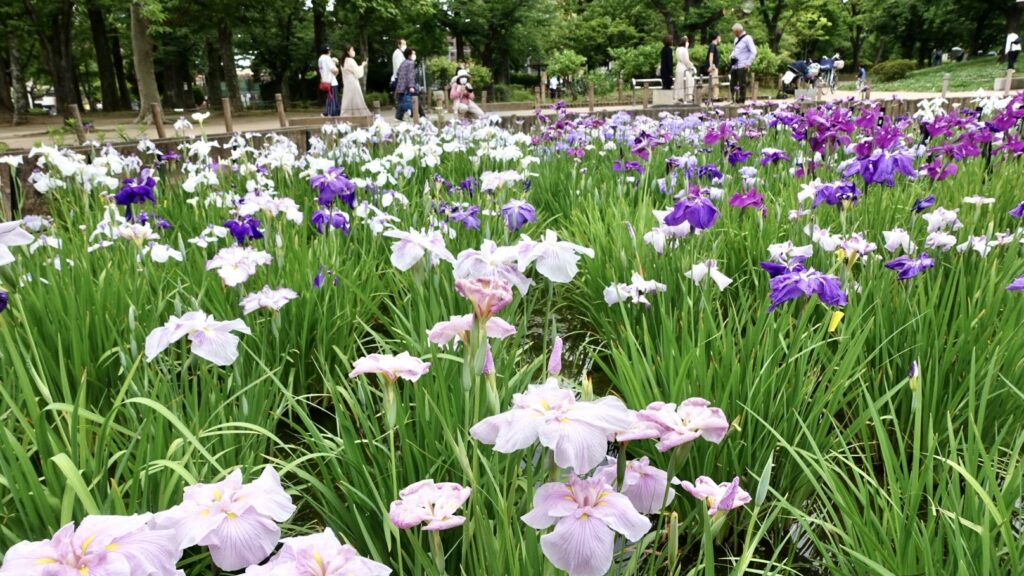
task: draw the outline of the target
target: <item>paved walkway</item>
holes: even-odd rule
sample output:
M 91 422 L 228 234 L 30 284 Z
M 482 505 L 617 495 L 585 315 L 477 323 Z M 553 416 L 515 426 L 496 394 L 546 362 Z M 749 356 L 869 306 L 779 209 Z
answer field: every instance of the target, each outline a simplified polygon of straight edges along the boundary
M 28 148 L 40 142 L 50 144 L 60 141 L 58 130 L 63 126 L 61 118 L 32 116 L 28 124 L 13 127 L 7 126 L 0 127 L 0 142 L 10 149 Z M 142 127 L 133 123 L 134 116 L 126 113 L 112 113 L 95 116 L 93 131 L 102 134 L 105 141 L 120 141 L 124 138 L 136 140 L 143 136 L 157 138 L 156 128 L 151 125 Z M 276 115 L 273 111 L 237 114 L 232 121 L 235 131 L 271 130 L 280 127 Z M 885 101 L 895 96 L 906 99 L 939 98 L 939 93 L 909 92 L 872 92 L 872 98 Z M 207 134 L 219 134 L 225 132 L 222 116 L 216 114 L 205 120 L 204 129 Z M 603 111 L 635 110 L 640 107 L 635 105 L 601 106 L 596 109 Z M 857 98 L 857 92 L 839 92 L 827 95 L 827 99 Z M 318 117 L 316 113 L 308 111 L 290 112 L 289 118 L 307 118 Z M 497 111 L 500 116 L 527 115 L 531 114 L 530 110 Z M 63 136 L 63 145 L 72 145 L 78 143 L 73 133 L 67 130 Z M 949 93 L 950 97 L 973 97 L 974 92 Z M 393 122 L 393 112 L 389 109 L 384 109 L 383 116 Z M 570 107 L 571 111 L 586 112 L 588 107 L 584 106 Z M 168 136 L 174 136 L 173 127 L 168 124 L 165 129 Z M 165 119 L 171 123 L 178 116 L 171 112 Z M 91 118 L 87 113 L 84 117 L 88 122 Z M 194 127 L 193 133 L 198 131 L 198 125 Z

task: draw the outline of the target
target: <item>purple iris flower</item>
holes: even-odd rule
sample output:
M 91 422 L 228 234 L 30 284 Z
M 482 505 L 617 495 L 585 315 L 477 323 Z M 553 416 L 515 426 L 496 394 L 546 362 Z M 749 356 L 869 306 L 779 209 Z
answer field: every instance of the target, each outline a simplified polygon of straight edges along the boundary
M 502 215 L 510 232 L 518 232 L 526 222 L 536 222 L 536 208 L 526 201 L 514 199 L 503 205 L 501 209 Z
M 331 167 L 326 173 L 314 175 L 310 181 L 311 188 L 319 191 L 318 203 L 326 208 L 332 207 L 334 201 L 339 198 L 351 208 L 355 207 L 356 191 L 356 186 L 345 174 L 343 168 Z
M 844 181 L 839 181 L 823 185 L 818 188 L 812 207 L 815 208 L 822 203 L 835 206 L 847 206 L 850 204 L 857 204 L 862 193 L 853 183 Z
M 6 310 L 9 304 L 9 293 L 5 291 L 0 290 L 0 313 Z
M 1024 218 L 1024 202 L 1022 202 L 1008 212 L 1013 218 Z
M 144 225 L 150 222 L 154 222 L 157 228 L 164 229 L 169 229 L 173 228 L 172 224 L 167 220 L 155 214 L 151 214 L 145 211 L 143 211 L 134 217 L 133 222 Z
M 1009 291 L 1024 291 L 1024 274 L 1014 280 L 1005 288 Z
M 727 157 L 728 163 L 733 166 L 746 162 L 752 156 L 752 152 L 747 151 L 737 145 L 731 145 Z
M 766 271 L 771 279 L 794 272 L 801 272 L 806 269 L 803 263 L 805 258 L 801 256 L 791 258 L 787 263 L 780 263 L 768 261 L 764 261 L 760 263 L 760 267 Z
M 903 281 L 907 280 L 916 276 L 926 269 L 934 267 L 935 261 L 927 253 L 923 253 L 915 259 L 905 255 L 885 263 L 885 267 L 894 270 L 898 272 L 898 280 Z
M 532 180 L 528 178 L 523 180 L 522 184 L 524 192 L 528 194 L 531 188 L 532 184 Z
M 325 271 L 322 264 L 312 282 L 313 287 L 319 289 L 322 287 L 327 276 L 332 276 L 332 285 L 337 286 L 340 281 L 339 277 L 334 271 Z
M 338 210 L 321 209 L 314 212 L 311 218 L 311 222 L 315 227 L 318 233 L 323 234 L 326 228 L 340 229 L 346 237 L 350 232 L 348 215 L 345 212 Z
M 697 168 L 696 174 L 697 178 L 707 179 L 711 181 L 719 181 L 723 179 L 723 174 L 717 167 L 715 164 L 706 164 L 708 165 L 703 165 Z
M 751 188 L 747 193 L 736 193 L 730 198 L 729 205 L 735 208 L 748 208 L 759 209 L 762 213 L 762 215 L 766 215 L 767 213 L 763 200 L 763 196 L 757 192 L 756 188 Z
M 760 164 L 763 166 L 778 162 L 789 161 L 790 157 L 785 151 L 781 150 L 768 148 L 763 150 L 761 155 Z
M 459 183 L 459 188 L 463 191 L 467 193 L 471 196 L 478 190 L 478 182 L 476 178 L 472 176 L 469 176 Z
M 132 219 L 132 205 L 145 203 L 147 201 L 155 205 L 156 201 L 154 194 L 154 190 L 156 185 L 156 181 L 152 176 L 152 170 L 148 168 L 144 168 L 136 178 L 123 179 L 123 185 L 119 192 L 114 196 L 117 204 L 125 207 L 125 219 Z
M 249 240 L 255 240 L 262 239 L 263 235 L 259 228 L 261 224 L 259 220 L 251 216 L 245 216 L 225 221 L 224 225 L 235 238 L 239 245 L 243 245 Z
M 639 161 L 629 161 L 615 160 L 612 167 L 614 172 L 628 172 L 633 171 L 639 174 L 644 173 L 644 167 Z
M 842 290 L 840 281 L 837 277 L 823 274 L 813 269 L 799 269 L 771 278 L 770 283 L 771 290 L 770 297 L 772 303 L 767 311 L 770 313 L 783 303 L 803 296 L 810 297 L 815 294 L 824 303 L 831 306 L 845 306 L 847 302 L 847 296 Z
M 442 186 L 450 193 L 454 188 L 453 184 L 438 173 L 434 173 L 433 178 L 434 182 Z
M 958 166 L 951 162 L 943 165 L 941 158 L 936 158 L 932 161 L 922 166 L 922 168 L 933 182 L 942 181 L 957 174 L 958 170 Z
M 915 213 L 919 213 L 929 208 L 934 205 L 936 201 L 936 197 L 933 195 L 928 195 L 927 197 L 920 199 L 916 200 L 913 205 L 912 209 Z
M 676 226 L 687 221 L 693 229 L 707 229 L 714 225 L 719 215 L 719 211 L 709 199 L 698 195 L 686 198 L 676 203 L 672 210 L 664 219 L 665 224 L 669 226 Z
M 479 206 L 473 205 L 466 208 L 462 208 L 449 214 L 449 221 L 461 222 L 466 229 L 479 229 L 481 222 L 478 215 L 480 210 Z
M 853 161 L 843 175 L 848 178 L 854 174 L 859 174 L 867 185 L 876 184 L 883 184 L 891 189 L 895 184 L 895 174 L 899 172 L 910 178 L 914 178 L 917 174 L 913 164 L 913 157 L 909 152 L 901 150 L 891 153 L 877 148 L 870 156 Z

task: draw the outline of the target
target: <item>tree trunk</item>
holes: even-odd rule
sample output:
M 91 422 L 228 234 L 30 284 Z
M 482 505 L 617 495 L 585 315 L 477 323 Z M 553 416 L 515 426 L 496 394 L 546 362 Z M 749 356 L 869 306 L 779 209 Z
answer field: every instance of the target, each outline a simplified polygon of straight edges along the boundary
M 149 22 L 142 12 L 142 7 L 134 1 L 130 6 L 131 30 L 133 58 L 139 93 L 139 113 L 135 122 L 148 121 L 152 116 L 151 108 L 153 103 L 160 105 L 160 96 L 155 72 L 153 40 L 149 33 Z
M 97 67 L 100 84 L 103 109 L 107 111 L 120 109 L 120 102 L 116 77 L 108 39 L 108 33 L 104 14 L 98 8 L 90 7 L 87 12 L 90 23 L 91 34 L 96 54 Z
M 207 65 L 206 75 L 207 99 L 208 107 L 212 109 L 220 109 L 222 94 L 221 90 L 222 74 L 220 58 L 220 54 L 214 42 L 208 39 L 206 43 Z
M 109 36 L 112 62 L 116 80 L 118 103 L 117 109 L 122 110 L 130 110 L 132 103 L 132 94 L 128 87 L 123 61 L 123 57 L 120 45 L 120 38 L 119 33 L 115 33 Z
M 229 26 L 225 22 L 218 28 L 218 41 L 220 49 L 221 62 L 225 81 L 228 91 L 228 95 L 233 110 L 241 110 L 242 104 L 236 67 L 235 64 L 235 56 L 233 46 L 233 34 Z
M 1019 27 L 1022 17 L 1022 13 L 1024 13 L 1024 4 L 1020 3 L 1016 3 L 1016 4 L 1008 8 L 1007 17 L 1007 34 L 1012 33 L 1019 33 Z
M 460 62 L 465 61 L 465 42 L 464 38 L 462 34 L 456 34 L 455 37 L 456 59 Z
M 14 108 L 11 96 L 12 88 L 10 78 L 10 72 L 11 68 L 9 60 L 9 55 L 6 49 L 0 55 L 0 107 L 9 112 L 13 112 Z
M 71 42 L 73 19 L 74 0 L 60 0 L 60 5 L 48 21 L 44 21 L 31 0 L 23 0 L 24 7 L 37 32 L 44 61 L 51 75 L 57 105 L 60 112 L 66 116 L 68 105 L 78 102 Z
M 677 30 L 675 24 L 675 19 L 673 13 L 670 11 L 665 11 L 661 13 L 665 23 L 667 35 L 671 37 L 673 41 L 673 47 L 678 43 Z
M 313 48 L 312 52 L 314 59 L 321 54 L 322 48 L 327 42 L 326 19 L 325 6 L 318 0 L 312 1 L 313 25 Z
M 22 121 L 22 117 L 28 115 L 28 110 L 27 89 L 22 74 L 18 41 L 14 34 L 8 35 L 8 45 L 12 90 L 12 102 L 13 108 L 12 125 L 16 125 Z
M 367 61 L 369 60 L 369 48 L 368 37 L 366 31 L 366 27 L 363 27 L 363 30 L 360 35 L 360 50 L 361 58 Z M 360 80 L 361 88 L 364 93 L 366 92 L 366 86 L 368 75 L 365 70 L 363 76 Z

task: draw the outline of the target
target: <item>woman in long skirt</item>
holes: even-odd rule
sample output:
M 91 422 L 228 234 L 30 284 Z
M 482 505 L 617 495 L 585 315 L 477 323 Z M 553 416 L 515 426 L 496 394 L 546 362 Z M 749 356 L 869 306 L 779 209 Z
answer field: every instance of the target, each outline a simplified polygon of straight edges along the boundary
M 342 116 L 371 116 L 370 112 L 366 105 L 362 91 L 360 80 L 365 72 L 366 60 L 361 65 L 356 63 L 354 47 L 347 45 L 342 68 L 343 86 L 343 93 L 340 111 Z
M 688 103 L 692 102 L 694 90 L 694 79 L 696 72 L 696 68 L 692 62 L 688 51 L 689 45 L 688 37 L 683 35 L 675 52 L 676 60 L 675 75 L 676 99 Z

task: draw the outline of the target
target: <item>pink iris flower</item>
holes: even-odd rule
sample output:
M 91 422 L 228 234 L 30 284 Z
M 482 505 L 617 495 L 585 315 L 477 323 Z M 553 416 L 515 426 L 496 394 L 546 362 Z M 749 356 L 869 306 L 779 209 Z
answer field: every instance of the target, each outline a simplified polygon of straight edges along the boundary
M 541 444 L 554 452 L 555 463 L 562 468 L 571 468 L 578 474 L 586 473 L 601 463 L 606 454 L 608 437 L 631 426 L 635 417 L 617 397 L 607 397 L 592 401 L 578 401 L 573 391 L 560 388 L 557 379 L 551 377 L 542 385 L 531 385 L 526 392 L 513 395 L 511 410 L 484 419 L 469 429 L 472 437 L 483 443 L 493 445 L 495 450 L 504 454 L 526 448 L 539 440 Z
M 342 544 L 330 528 L 326 528 L 322 533 L 283 539 L 281 550 L 263 566 L 251 566 L 245 571 L 244 576 L 388 576 L 392 571 L 387 566 L 360 556 L 354 547 Z
M 474 314 L 467 314 L 460 316 L 451 316 L 449 320 L 436 323 L 427 333 L 429 341 L 440 346 L 445 346 L 454 341 L 457 346 L 459 342 L 465 343 L 468 339 L 468 335 L 472 328 Z M 515 334 L 516 328 L 500 318 L 492 317 L 486 323 L 486 335 L 491 338 L 504 339 Z
M 425 523 L 422 530 L 431 531 L 444 530 L 462 525 L 467 518 L 454 514 L 471 495 L 472 489 L 455 483 L 447 482 L 435 483 L 431 478 L 414 483 L 402 490 L 399 495 L 401 499 L 391 502 L 389 516 L 393 524 L 400 529 L 408 529 Z
M 501 278 L 476 278 L 474 279 L 459 279 L 455 281 L 455 288 L 459 295 L 464 297 L 472 303 L 476 317 L 485 320 L 489 319 L 500 311 L 511 302 L 513 297 L 509 283 Z
M 268 465 L 257 480 L 244 485 L 241 471 L 237 469 L 221 482 L 210 484 L 196 484 L 185 489 L 182 503 L 155 516 L 155 523 L 158 528 L 174 530 L 179 548 L 187 548 L 195 545 L 208 546 L 214 565 L 225 571 L 235 571 L 263 561 L 272 553 L 280 538 L 279 523 L 289 519 L 295 510 L 290 497 L 281 486 L 278 473 Z
M 719 512 L 724 512 L 745 505 L 751 501 L 750 495 L 739 486 L 739 476 L 735 477 L 731 482 L 716 484 L 711 478 L 704 476 L 699 476 L 695 483 L 675 480 L 680 486 L 694 497 L 704 501 L 708 508 L 708 514 L 713 515 Z
M 723 439 L 729 428 L 729 423 L 723 411 L 719 408 L 711 407 L 709 401 L 699 398 L 691 398 L 678 405 L 670 403 L 654 402 L 636 413 L 637 423 L 630 429 L 617 435 L 617 440 L 621 442 L 633 440 L 658 438 L 657 448 L 661 453 L 701 437 L 716 444 Z
M 185 576 L 175 566 L 182 553 L 176 545 L 173 531 L 156 530 L 151 527 L 152 514 L 142 514 L 130 516 L 87 516 L 79 524 L 77 530 L 71 522 L 64 526 L 48 540 L 18 543 L 5 552 L 0 574 L 15 576 L 55 576 L 106 575 Z
M 620 490 L 622 494 L 628 498 L 636 510 L 644 514 L 656 514 L 672 501 L 675 495 L 674 490 L 669 489 L 668 476 L 666 472 L 651 465 L 647 456 L 626 462 L 625 472 Z M 601 475 L 610 485 L 615 483 L 617 475 L 617 462 L 616 458 L 608 457 L 609 464 L 598 468 L 595 475 Z
M 412 356 L 407 352 L 403 352 L 397 355 L 379 354 L 371 354 L 355 361 L 353 369 L 349 374 L 349 378 L 354 378 L 359 375 L 371 373 L 379 374 L 392 383 L 401 378 L 414 382 L 429 371 L 430 364 Z
M 561 373 L 562 365 L 562 359 L 564 343 L 560 336 L 556 336 L 552 349 L 548 364 L 548 373 L 552 376 L 556 376 Z
M 554 526 L 554 530 L 540 538 L 542 551 L 552 564 L 572 576 L 604 576 L 611 567 L 614 551 L 614 533 L 623 534 L 630 542 L 636 542 L 652 529 L 650 520 L 638 512 L 627 497 L 615 491 L 602 476 L 598 475 L 585 479 L 572 475 L 568 483 L 550 483 L 540 486 L 534 496 L 534 508 L 521 518 L 528 526 L 539 530 Z

